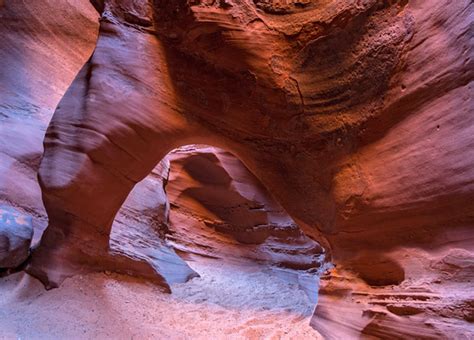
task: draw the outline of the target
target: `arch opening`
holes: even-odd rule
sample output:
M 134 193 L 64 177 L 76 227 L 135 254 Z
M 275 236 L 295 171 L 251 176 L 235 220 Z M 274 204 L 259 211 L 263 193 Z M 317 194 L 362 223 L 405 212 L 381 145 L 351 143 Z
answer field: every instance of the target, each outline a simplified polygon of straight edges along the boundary
M 272 196 L 263 185 L 235 155 L 223 149 L 206 145 L 189 145 L 174 150 L 167 155 L 170 168 L 166 189 L 171 207 L 170 211 L 168 241 L 176 248 L 184 252 L 194 253 L 210 257 L 223 257 L 244 258 L 272 264 L 291 269 L 315 271 L 320 268 L 324 258 L 324 252 L 320 245 L 306 236 L 284 209 Z M 198 239 L 192 238 L 197 234 L 202 236 Z
M 310 317 L 317 301 L 319 277 L 326 268 L 324 250 L 319 243 L 306 236 L 296 223 L 263 185 L 235 155 L 218 147 L 199 144 L 190 144 L 172 150 L 143 181 L 139 182 L 130 194 L 117 215 L 112 228 L 110 243 L 111 248 L 140 257 L 151 263 L 171 288 L 202 274 L 201 282 L 205 282 L 213 272 L 209 266 L 222 266 L 215 273 L 225 276 L 226 271 L 241 267 L 244 277 L 250 267 L 263 269 L 277 280 L 296 285 L 307 297 L 311 312 L 305 317 Z M 258 278 L 253 285 L 258 285 Z

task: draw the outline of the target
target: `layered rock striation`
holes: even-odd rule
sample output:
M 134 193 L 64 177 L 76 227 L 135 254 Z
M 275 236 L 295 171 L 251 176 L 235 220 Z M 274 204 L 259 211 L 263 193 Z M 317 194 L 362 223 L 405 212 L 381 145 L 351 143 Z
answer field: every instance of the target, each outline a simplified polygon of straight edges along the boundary
M 313 323 L 326 337 L 453 337 L 469 337 L 472 331 L 472 297 L 469 288 L 472 281 L 474 205 L 474 105 L 472 97 L 473 64 L 472 1 L 453 1 L 272 1 L 228 0 L 223 1 L 97 0 L 93 2 L 101 17 L 98 38 L 93 54 L 79 71 L 57 108 L 46 133 L 44 153 L 39 171 L 39 181 L 49 223 L 38 248 L 33 252 L 29 272 L 56 286 L 66 275 L 117 267 L 117 258 L 110 255 L 109 238 L 115 216 L 136 183 L 144 179 L 171 150 L 187 144 L 207 144 L 230 151 L 241 160 L 308 236 L 321 242 L 337 268 L 327 275 Z M 120 270 L 141 275 L 146 269 L 132 270 L 134 261 L 125 261 Z M 84 27 L 87 21 L 78 21 L 77 26 Z
M 223 259 L 248 259 L 280 267 L 317 273 L 324 261 L 324 252 L 320 245 L 306 236 L 286 212 L 274 199 L 262 185 L 237 158 L 230 153 L 218 148 L 195 145 L 175 149 L 168 157 L 170 164 L 170 173 L 166 188 L 171 207 L 169 230 L 166 237 L 174 247 L 183 252 Z

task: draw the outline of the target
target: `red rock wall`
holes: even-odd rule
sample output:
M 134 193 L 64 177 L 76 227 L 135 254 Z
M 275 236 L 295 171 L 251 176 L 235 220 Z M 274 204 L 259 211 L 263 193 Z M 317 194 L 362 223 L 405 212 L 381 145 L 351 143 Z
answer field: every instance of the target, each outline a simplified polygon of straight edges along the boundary
M 29 270 L 41 277 L 69 275 L 82 270 L 101 270 L 115 265 L 108 255 L 108 239 L 114 217 L 135 184 L 144 178 L 169 151 L 181 145 L 200 143 L 221 147 L 236 154 L 305 232 L 325 245 L 337 267 L 327 279 L 313 324 L 326 336 L 424 337 L 469 337 L 472 300 L 469 289 L 472 275 L 474 207 L 473 104 L 472 2 L 468 0 L 450 1 L 307 1 L 283 5 L 276 1 L 227 0 L 223 1 L 145 1 L 110 0 L 93 2 L 102 13 L 99 37 L 94 53 L 63 98 L 48 128 L 40 171 L 40 182 L 50 223 Z M 121 270 L 127 271 L 133 263 L 125 263 Z

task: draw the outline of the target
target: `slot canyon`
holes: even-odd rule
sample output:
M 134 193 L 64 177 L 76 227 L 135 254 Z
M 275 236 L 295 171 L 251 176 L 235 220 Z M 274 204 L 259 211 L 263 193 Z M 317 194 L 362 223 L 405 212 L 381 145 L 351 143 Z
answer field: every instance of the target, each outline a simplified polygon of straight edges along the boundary
M 468 0 L 0 0 L 0 339 L 467 339 L 474 339 L 474 2 Z

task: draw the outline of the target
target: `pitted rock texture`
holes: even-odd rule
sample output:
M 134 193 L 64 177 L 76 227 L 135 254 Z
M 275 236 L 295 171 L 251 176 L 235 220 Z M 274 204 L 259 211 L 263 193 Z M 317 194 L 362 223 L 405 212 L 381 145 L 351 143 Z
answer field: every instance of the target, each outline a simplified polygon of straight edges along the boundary
M 348 320 L 339 318 L 342 313 L 316 313 L 315 326 L 321 328 L 332 323 L 340 335 L 405 336 L 410 329 L 428 337 L 464 337 L 473 328 L 453 310 L 459 308 L 469 316 L 470 259 L 473 252 L 474 196 L 474 121 L 472 92 L 473 68 L 472 1 L 422 0 L 398 1 L 321 1 L 308 3 L 242 0 L 211 1 L 123 0 L 92 1 L 101 14 L 99 37 L 92 57 L 85 63 L 56 110 L 45 137 L 45 150 L 39 172 L 40 184 L 50 224 L 32 258 L 30 270 L 47 281 L 57 273 L 71 275 L 82 270 L 101 270 L 115 263 L 107 256 L 112 221 L 135 184 L 147 176 L 165 155 L 178 146 L 200 143 L 220 147 L 235 154 L 256 176 L 307 235 L 322 242 L 341 274 L 342 288 L 336 287 L 329 306 L 335 311 L 349 304 Z M 364 303 L 351 303 L 359 284 L 412 292 L 422 286 L 436 296 L 459 290 L 462 303 L 451 305 L 434 298 L 423 304 L 390 307 L 390 303 L 364 313 Z M 449 319 L 434 331 L 428 321 L 417 322 L 432 315 Z M 379 270 L 371 272 L 366 259 L 380 259 Z M 453 250 L 465 259 L 452 266 Z M 442 275 L 457 277 L 454 285 Z M 420 308 L 424 315 L 407 316 Z M 125 263 L 124 272 L 133 263 Z
M 33 229 L 31 217 L 22 214 L 17 211 L 16 210 L 6 206 L 0 206 L 0 269 L 13 269 L 21 265 L 28 258 L 30 251 L 30 246 L 33 235 Z

